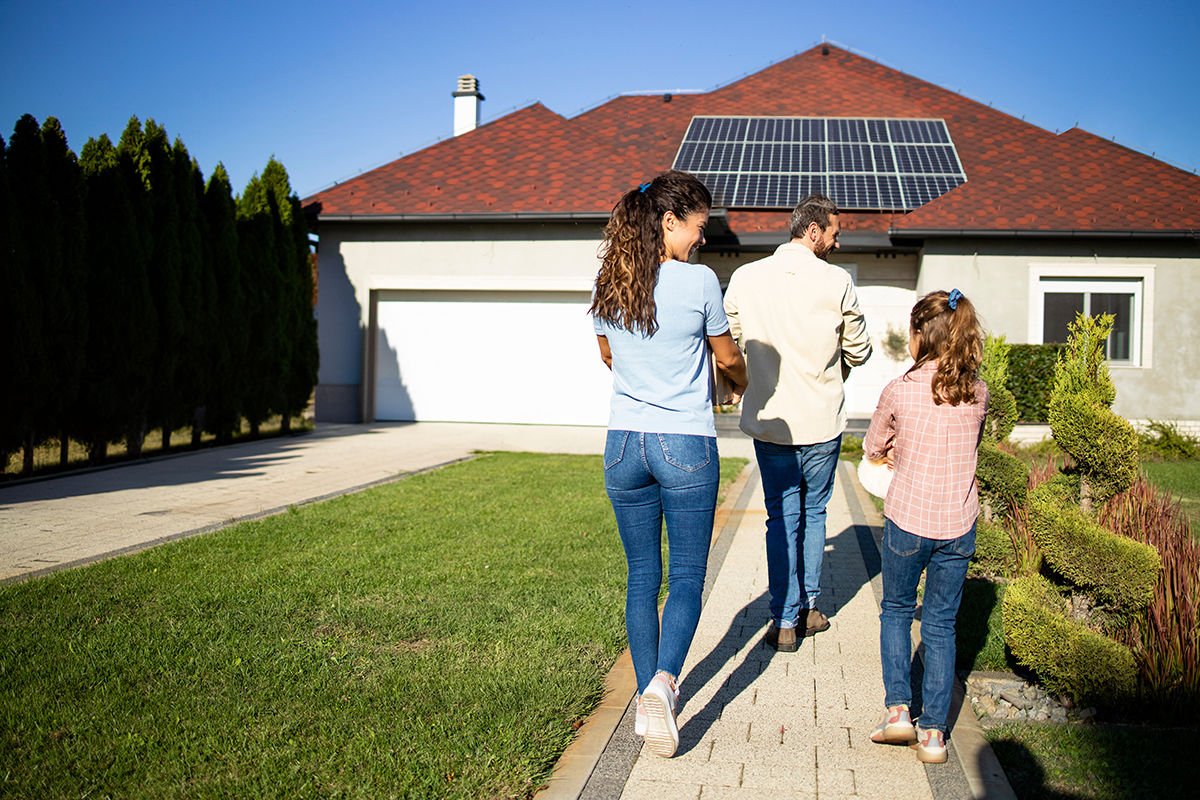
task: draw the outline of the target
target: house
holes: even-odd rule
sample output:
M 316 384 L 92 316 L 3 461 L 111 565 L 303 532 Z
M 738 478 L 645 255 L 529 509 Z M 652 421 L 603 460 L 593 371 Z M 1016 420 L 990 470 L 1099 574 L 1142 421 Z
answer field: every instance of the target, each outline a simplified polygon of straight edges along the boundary
M 426 420 L 604 425 L 611 386 L 586 314 L 604 224 L 620 193 L 675 165 L 694 171 L 715 191 L 708 241 L 698 256 L 725 282 L 739 266 L 768 254 L 787 239 L 790 208 L 802 193 L 820 188 L 841 206 L 842 246 L 830 259 L 852 273 L 873 337 L 906 331 L 909 307 L 924 292 L 957 287 L 976 302 L 989 329 L 1016 343 L 1059 341 L 1077 311 L 1114 313 L 1117 320 L 1108 355 L 1118 391 L 1115 411 L 1133 420 L 1175 420 L 1200 433 L 1200 177 L 1077 128 L 1057 135 L 973 100 L 832 45 L 820 45 L 721 88 L 700 94 L 621 96 L 568 120 L 537 103 L 478 127 L 478 83 L 465 75 L 455 93 L 456 136 L 309 197 L 304 204 L 320 235 L 320 371 L 316 414 L 323 421 Z M 850 416 L 869 417 L 882 385 L 905 368 L 877 347 L 877 356 L 851 376 L 846 392 Z

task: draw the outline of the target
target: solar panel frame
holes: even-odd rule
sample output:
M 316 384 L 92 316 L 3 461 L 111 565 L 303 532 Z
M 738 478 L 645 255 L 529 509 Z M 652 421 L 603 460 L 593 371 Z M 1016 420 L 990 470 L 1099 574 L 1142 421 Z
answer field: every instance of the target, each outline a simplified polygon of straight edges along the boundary
M 693 116 L 675 159 L 673 168 L 695 173 L 713 193 L 716 207 L 791 208 L 800 197 L 812 193 L 827 194 L 841 209 L 852 210 L 910 211 L 968 181 L 944 120 L 940 119 Z

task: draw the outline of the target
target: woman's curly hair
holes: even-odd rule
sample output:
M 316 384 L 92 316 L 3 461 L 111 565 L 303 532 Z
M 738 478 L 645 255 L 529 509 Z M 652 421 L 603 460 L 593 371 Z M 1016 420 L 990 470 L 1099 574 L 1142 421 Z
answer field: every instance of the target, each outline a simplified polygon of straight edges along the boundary
M 600 248 L 601 267 L 597 276 L 590 313 L 615 325 L 650 336 L 658 329 L 654 293 L 660 266 L 665 255 L 662 220 L 668 210 L 681 220 L 710 208 L 712 203 L 711 193 L 698 179 L 686 172 L 671 170 L 656 176 L 651 182 L 627 191 L 616 204 L 604 232 L 604 240 Z
M 911 330 L 919 334 L 918 351 L 914 364 L 906 374 L 913 372 L 927 362 L 937 361 L 937 371 L 931 382 L 931 387 L 934 403 L 955 405 L 974 402 L 976 398 L 974 386 L 983 357 L 983 332 L 973 304 L 964 296 L 958 294 L 954 309 L 950 303 L 950 294 L 944 291 L 935 291 L 924 296 L 914 305 L 910 317 Z

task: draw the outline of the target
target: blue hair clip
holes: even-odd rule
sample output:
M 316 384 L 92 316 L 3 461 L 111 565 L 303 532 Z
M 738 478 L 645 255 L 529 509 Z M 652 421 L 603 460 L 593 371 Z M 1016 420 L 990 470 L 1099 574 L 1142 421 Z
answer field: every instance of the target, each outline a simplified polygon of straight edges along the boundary
M 639 193 L 645 193 L 648 188 L 652 185 L 652 182 L 646 183 L 639 186 Z
M 957 310 L 958 300 L 963 297 L 962 293 L 956 288 L 949 293 L 948 304 L 951 310 Z

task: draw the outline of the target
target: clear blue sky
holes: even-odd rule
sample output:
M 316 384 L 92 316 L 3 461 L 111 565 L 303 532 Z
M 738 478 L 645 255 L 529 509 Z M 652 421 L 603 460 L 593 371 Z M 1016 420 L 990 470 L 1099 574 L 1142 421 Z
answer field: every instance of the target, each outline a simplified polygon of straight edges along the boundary
M 711 90 L 808 48 L 825 37 L 916 76 L 992 104 L 1052 131 L 1076 125 L 1192 170 L 1200 168 L 1200 8 L 1198 0 L 949 2 L 750 0 L 647 2 L 495 0 L 384 2 L 380 0 L 218 0 L 184 3 L 137 0 L 0 0 L 0 129 L 6 141 L 19 115 L 58 116 L 76 153 L 89 138 L 107 132 L 115 141 L 131 115 L 154 119 L 183 140 L 207 177 L 223 161 L 238 193 L 273 153 L 288 169 L 294 189 L 302 196 L 450 136 L 455 78 L 469 72 L 481 80 L 484 123 L 537 100 L 568 118 L 617 94 L 637 91 Z

